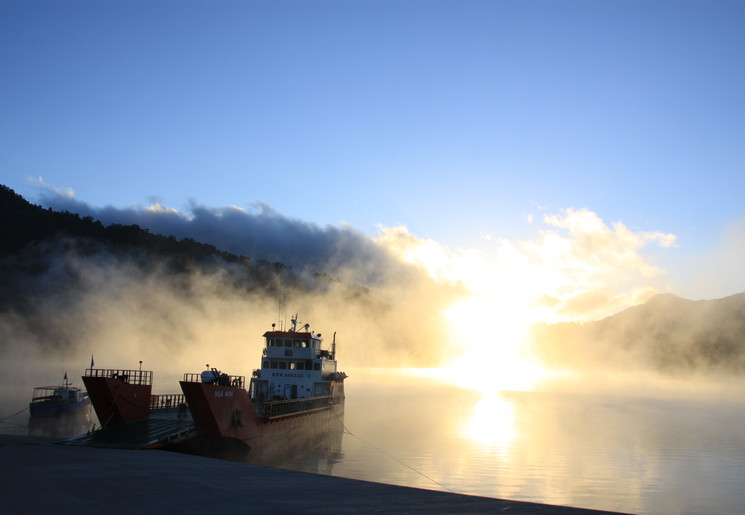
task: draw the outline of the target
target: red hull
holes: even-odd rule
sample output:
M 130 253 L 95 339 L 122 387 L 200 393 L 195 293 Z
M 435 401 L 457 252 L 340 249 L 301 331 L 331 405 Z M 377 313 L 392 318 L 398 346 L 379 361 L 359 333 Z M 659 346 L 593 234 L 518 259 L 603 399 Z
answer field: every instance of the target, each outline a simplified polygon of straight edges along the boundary
M 119 379 L 108 377 L 93 377 L 83 376 L 82 378 L 92 403 L 102 427 L 112 427 L 127 422 L 144 419 L 149 417 L 151 398 L 151 385 L 126 383 Z
M 331 421 L 336 422 L 343 414 L 343 403 L 325 406 L 283 415 L 269 417 L 259 416 L 245 389 L 198 382 L 180 381 L 181 386 L 192 414 L 197 431 L 201 434 L 214 437 L 231 438 L 243 441 L 251 446 L 262 445 L 268 442 L 270 436 L 316 429 Z

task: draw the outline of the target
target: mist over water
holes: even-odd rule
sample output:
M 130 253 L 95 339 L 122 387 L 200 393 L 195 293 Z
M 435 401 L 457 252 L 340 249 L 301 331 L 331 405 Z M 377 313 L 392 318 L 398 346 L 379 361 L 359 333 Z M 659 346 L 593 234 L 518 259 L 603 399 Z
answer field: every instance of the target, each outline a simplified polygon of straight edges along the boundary
M 741 429 L 745 420 L 743 397 L 722 399 L 704 394 L 687 398 L 668 388 L 628 391 L 579 391 L 571 387 L 530 391 L 477 391 L 460 388 L 453 383 L 390 371 L 353 369 L 347 385 L 347 406 L 344 423 L 349 432 L 343 434 L 341 456 L 331 469 L 332 475 L 485 496 L 644 514 L 684 513 L 732 513 L 739 510 L 745 497 L 740 488 L 745 478 L 745 436 Z M 278 464 L 285 467 L 316 472 L 297 459 Z

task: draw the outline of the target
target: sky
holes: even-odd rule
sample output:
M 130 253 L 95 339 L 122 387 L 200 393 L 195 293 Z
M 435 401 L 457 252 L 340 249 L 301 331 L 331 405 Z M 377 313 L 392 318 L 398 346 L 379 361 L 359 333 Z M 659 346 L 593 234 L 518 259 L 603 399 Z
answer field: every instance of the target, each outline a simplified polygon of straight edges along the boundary
M 64 200 L 94 214 L 173 213 L 193 221 L 195 205 L 219 214 L 232 210 L 256 217 L 270 213 L 321 231 L 356 231 L 443 280 L 463 281 L 492 312 L 521 300 L 546 319 L 595 319 L 667 291 L 692 299 L 724 297 L 745 290 L 745 102 L 745 3 L 732 1 L 430 0 L 284 1 L 52 1 L 2 0 L 0 10 L 0 181 L 33 202 L 56 207 Z

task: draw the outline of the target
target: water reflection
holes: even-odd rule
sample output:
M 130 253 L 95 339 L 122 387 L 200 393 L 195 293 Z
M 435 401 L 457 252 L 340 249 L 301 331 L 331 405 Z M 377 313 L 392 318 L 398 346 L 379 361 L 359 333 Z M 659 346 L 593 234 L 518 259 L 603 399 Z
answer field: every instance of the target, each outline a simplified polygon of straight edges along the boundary
M 343 421 L 331 420 L 321 430 L 310 433 L 299 433 L 289 438 L 285 436 L 263 445 L 252 448 L 241 461 L 251 464 L 269 466 L 332 476 L 334 465 L 343 459 L 342 447 Z
M 515 408 L 513 402 L 498 395 L 486 395 L 476 402 L 471 412 L 462 425 L 461 432 L 464 438 L 478 443 L 482 448 L 483 452 L 500 456 L 507 456 L 510 452 L 510 448 L 517 435 L 515 423 Z
M 742 398 L 702 395 L 685 397 L 651 389 L 604 392 L 595 386 L 584 391 L 516 391 L 484 394 L 420 374 L 403 375 L 380 372 L 354 375 L 348 386 L 347 424 L 351 431 L 422 474 L 416 473 L 355 438 L 344 434 L 342 459 L 334 468 L 335 475 L 434 489 L 446 488 L 463 493 L 636 513 L 730 513 L 738 510 L 745 498 L 740 486 L 745 483 L 745 406 Z
M 28 417 L 28 434 L 32 436 L 37 436 L 61 438 L 68 438 L 85 433 L 91 429 L 92 425 L 90 411 L 87 410 L 82 412 L 76 413 L 45 417 L 36 417 L 32 416 Z

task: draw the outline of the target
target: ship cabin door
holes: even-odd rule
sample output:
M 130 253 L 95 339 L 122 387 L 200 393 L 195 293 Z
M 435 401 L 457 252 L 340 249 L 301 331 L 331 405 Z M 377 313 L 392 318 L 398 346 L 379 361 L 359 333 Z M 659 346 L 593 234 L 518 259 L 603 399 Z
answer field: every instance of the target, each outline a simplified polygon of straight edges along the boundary
M 297 399 L 298 395 L 298 386 L 295 384 L 293 384 L 291 388 L 291 399 Z
M 258 380 L 252 379 L 250 385 L 251 389 L 250 396 L 251 399 L 256 401 L 263 402 L 269 398 L 269 394 L 268 385 L 267 381 L 263 380 Z

